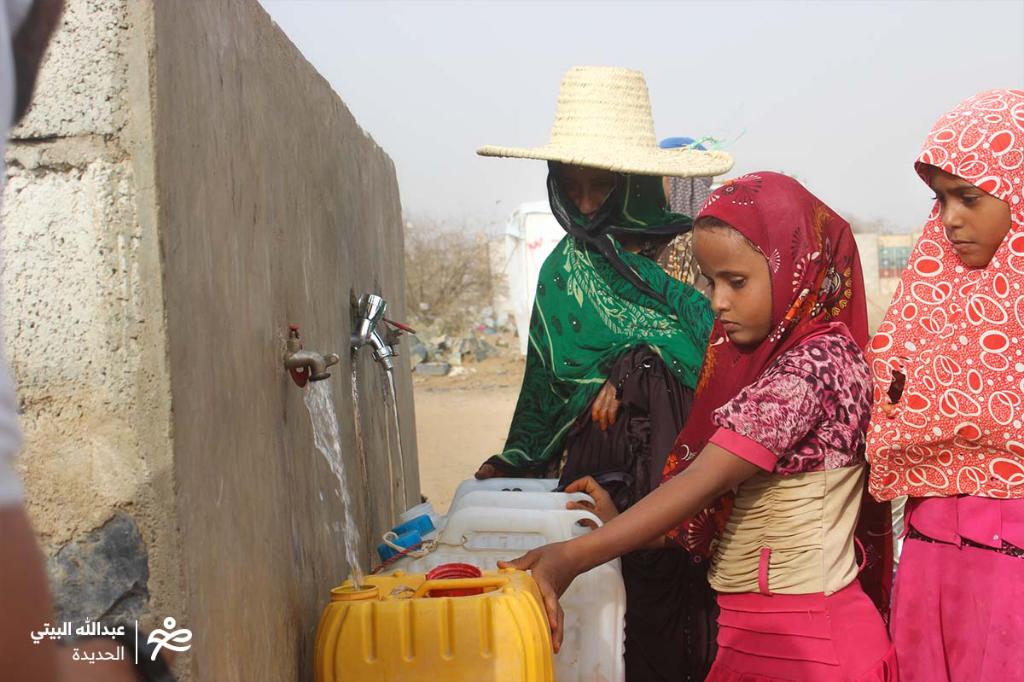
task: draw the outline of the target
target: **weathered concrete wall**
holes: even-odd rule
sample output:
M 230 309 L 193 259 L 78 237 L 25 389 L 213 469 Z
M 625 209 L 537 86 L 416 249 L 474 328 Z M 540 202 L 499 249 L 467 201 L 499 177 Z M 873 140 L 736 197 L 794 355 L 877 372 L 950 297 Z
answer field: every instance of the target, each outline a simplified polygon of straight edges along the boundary
M 8 152 L 8 179 L 3 198 L 2 287 L 5 343 L 19 393 L 26 442 L 21 461 L 32 519 L 50 556 L 59 616 L 68 619 L 109 616 L 139 617 L 154 626 L 161 616 L 183 614 L 179 541 L 173 508 L 170 385 L 167 369 L 159 249 L 155 216 L 149 100 L 147 9 L 143 4 L 71 1 L 45 63 L 34 105 L 23 124 L 12 133 Z
M 392 318 L 403 319 L 403 248 L 398 191 L 392 162 L 360 128 L 344 105 L 253 0 L 212 0 L 196 3 L 131 0 L 72 0 L 47 64 L 33 111 L 13 136 L 4 201 L 2 257 L 3 331 L 22 402 L 26 447 L 21 461 L 33 520 L 48 551 L 61 614 L 70 618 L 98 617 L 108 602 L 115 611 L 150 623 L 170 614 L 194 631 L 193 650 L 184 661 L 194 680 L 310 680 L 314 630 L 329 588 L 347 576 L 335 479 L 315 450 L 301 393 L 281 368 L 287 324 L 300 324 L 306 348 L 343 355 L 331 379 L 366 563 L 372 546 L 399 509 L 418 499 L 411 382 L 406 362 L 397 363 L 405 482 L 388 480 L 398 470 L 399 436 L 385 410 L 383 377 L 365 349 L 353 365 L 347 351 L 353 297 L 374 290 L 388 298 Z M 363 448 L 357 446 L 351 376 L 358 377 Z
M 306 348 L 343 355 L 330 380 L 338 406 L 346 468 L 353 473 L 362 526 L 378 537 L 390 524 L 388 469 L 387 427 L 382 377 L 364 349 L 357 364 L 366 459 L 363 471 L 355 440 L 347 346 L 352 328 L 350 298 L 367 291 L 380 291 L 391 304 L 397 320 L 403 318 L 403 247 L 398 190 L 392 162 L 358 125 L 339 98 L 253 0 L 222 0 L 196 3 L 155 2 L 155 153 L 174 422 L 175 468 L 190 623 L 196 634 L 193 665 L 199 680 L 310 680 L 315 625 L 330 588 L 348 575 L 343 558 L 341 514 L 330 469 L 315 452 L 302 393 L 281 370 L 287 324 L 300 324 Z M 399 378 L 409 498 L 417 495 L 410 375 L 403 361 Z

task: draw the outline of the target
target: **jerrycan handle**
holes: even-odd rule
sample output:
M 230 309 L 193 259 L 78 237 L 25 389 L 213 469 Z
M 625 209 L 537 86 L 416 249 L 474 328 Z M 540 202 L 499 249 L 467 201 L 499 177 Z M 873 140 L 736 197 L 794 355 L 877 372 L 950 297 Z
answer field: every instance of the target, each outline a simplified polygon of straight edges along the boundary
M 489 577 L 426 580 L 418 587 L 412 598 L 421 598 L 427 596 L 435 590 L 460 590 L 473 589 L 500 588 L 510 583 L 509 578 L 500 576 L 487 576 Z
M 569 539 L 574 536 L 574 527 L 582 520 L 592 521 L 598 528 L 603 524 L 597 516 L 587 510 L 515 510 L 516 514 L 509 514 L 509 510 L 480 507 L 464 507 L 457 510 L 448 520 L 441 537 L 442 543 L 453 544 L 461 544 L 461 539 L 471 533 L 536 533 L 544 536 L 546 542 L 555 542 Z

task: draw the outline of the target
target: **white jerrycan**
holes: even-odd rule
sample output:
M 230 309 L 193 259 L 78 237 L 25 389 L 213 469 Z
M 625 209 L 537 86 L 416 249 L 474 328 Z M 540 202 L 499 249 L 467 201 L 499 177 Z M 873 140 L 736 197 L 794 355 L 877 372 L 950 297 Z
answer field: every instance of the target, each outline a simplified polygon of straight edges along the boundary
M 511 509 L 565 510 L 569 501 L 593 503 L 593 498 L 583 493 L 529 492 L 474 490 L 455 498 L 452 503 L 449 510 L 449 516 L 453 515 L 461 509 L 468 507 L 487 507 Z
M 563 509 L 567 498 L 590 499 L 583 496 L 559 494 L 557 500 L 548 503 L 555 508 L 516 508 L 488 506 L 460 506 L 452 510 L 433 550 L 425 556 L 400 558 L 388 572 L 424 573 L 445 563 L 468 563 L 484 570 L 494 570 L 499 560 L 513 559 L 541 545 L 568 540 L 591 531 L 579 521 L 587 520 L 599 526 L 600 520 L 588 511 Z M 578 576 L 560 600 L 564 613 L 564 636 L 562 648 L 555 658 L 555 677 L 558 682 L 624 682 L 624 619 L 626 602 L 620 563 L 618 558 Z
M 453 502 L 463 495 L 473 491 L 539 492 L 552 492 L 558 485 L 558 479 L 514 478 L 491 478 L 482 480 L 468 479 L 461 482 L 457 487 L 453 498 Z

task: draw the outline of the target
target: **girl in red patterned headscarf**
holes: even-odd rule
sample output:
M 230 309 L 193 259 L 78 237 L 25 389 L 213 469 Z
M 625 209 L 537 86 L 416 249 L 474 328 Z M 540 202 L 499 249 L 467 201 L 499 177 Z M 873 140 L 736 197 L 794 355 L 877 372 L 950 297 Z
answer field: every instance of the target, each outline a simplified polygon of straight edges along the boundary
M 917 173 L 936 192 L 936 203 L 870 351 L 876 399 L 868 441 L 871 492 L 882 501 L 909 495 L 906 526 L 909 532 L 898 569 L 891 626 L 905 680 L 1024 680 L 1024 529 L 1024 115 L 1024 90 L 994 90 L 971 97 L 939 119 L 916 162 Z
M 508 565 L 531 570 L 543 594 L 558 646 L 561 612 L 556 599 L 578 573 L 641 546 L 685 546 L 693 557 L 711 553 L 709 576 L 721 607 L 717 655 L 708 679 L 718 682 L 896 680 L 895 658 L 881 616 L 856 579 L 866 556 L 856 557 L 854 535 L 865 485 L 864 442 L 871 401 L 871 380 L 863 349 L 867 342 L 866 304 L 858 255 L 849 225 L 792 178 L 769 171 L 741 177 L 713 193 L 695 223 L 694 253 L 711 286 L 709 294 L 717 319 L 690 417 L 669 457 L 666 481 L 653 492 L 591 534 L 535 550 Z M 736 491 L 729 511 L 700 512 L 731 489 Z M 880 546 L 890 545 L 886 520 L 879 527 Z M 682 531 L 671 530 L 694 516 Z

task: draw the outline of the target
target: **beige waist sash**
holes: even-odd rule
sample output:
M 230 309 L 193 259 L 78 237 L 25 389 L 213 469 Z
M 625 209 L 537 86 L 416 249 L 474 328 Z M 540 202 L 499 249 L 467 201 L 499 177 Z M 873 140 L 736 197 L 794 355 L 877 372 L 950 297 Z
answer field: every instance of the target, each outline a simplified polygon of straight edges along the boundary
M 709 577 L 710 584 L 716 591 L 729 593 L 752 592 L 789 594 L 834 593 L 852 582 L 857 574 L 853 535 L 859 512 L 864 480 L 864 466 L 857 466 L 785 476 L 759 473 L 742 484 L 737 492 L 733 508 L 712 561 Z

